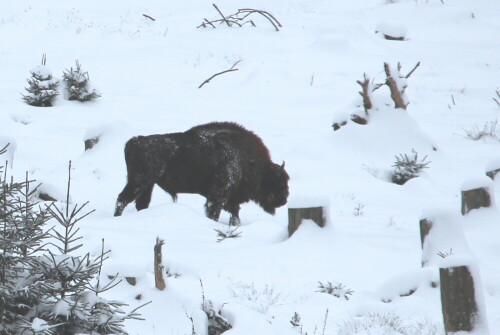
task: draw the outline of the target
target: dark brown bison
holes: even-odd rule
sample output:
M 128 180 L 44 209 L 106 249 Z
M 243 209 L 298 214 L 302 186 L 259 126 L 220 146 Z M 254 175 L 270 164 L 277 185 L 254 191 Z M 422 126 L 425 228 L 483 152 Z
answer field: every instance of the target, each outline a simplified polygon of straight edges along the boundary
M 226 122 L 215 122 L 190 128 L 187 132 L 134 137 L 127 142 L 125 148 L 125 155 L 128 177 L 127 185 L 119 195 L 116 203 L 115 216 L 121 215 L 126 205 L 135 200 L 137 211 L 147 208 L 150 202 L 153 188 L 155 183 L 171 195 L 175 202 L 178 193 L 189 193 L 200 194 L 206 198 L 205 210 L 207 217 L 218 221 L 222 208 L 231 214 L 230 224 L 238 224 L 240 205 L 251 200 L 257 203 L 268 213 L 274 214 L 276 208 L 285 205 L 289 194 L 288 185 L 289 177 L 284 168 L 284 163 L 280 166 L 271 161 L 269 151 L 257 135 L 237 124 Z

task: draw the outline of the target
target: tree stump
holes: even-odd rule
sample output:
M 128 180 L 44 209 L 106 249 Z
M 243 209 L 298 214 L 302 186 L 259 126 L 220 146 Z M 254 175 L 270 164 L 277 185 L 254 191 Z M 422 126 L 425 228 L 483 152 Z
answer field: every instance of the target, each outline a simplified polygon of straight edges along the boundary
M 165 242 L 158 237 L 157 237 L 155 246 L 154 247 L 154 264 L 155 280 L 155 284 L 156 288 L 160 290 L 164 290 L 166 286 L 163 276 L 163 270 L 164 268 L 162 264 L 162 247 L 164 243 Z
M 93 148 L 99 141 L 100 137 L 98 136 L 96 137 L 90 138 L 85 140 L 84 143 L 85 147 L 85 151 Z
M 137 280 L 136 277 L 125 277 L 126 280 L 128 284 L 133 285 L 131 286 L 135 286 L 137 284 Z
M 466 266 L 460 266 L 456 267 L 440 268 L 441 294 L 442 310 L 446 334 L 451 334 L 462 331 L 467 332 L 474 330 L 478 316 L 478 308 L 475 296 L 475 291 L 474 280 L 468 267 Z
M 304 219 L 308 219 L 313 221 L 319 226 L 324 228 L 326 221 L 324 210 L 324 208 L 320 206 L 321 207 L 296 208 L 289 208 L 288 213 L 289 221 L 288 226 L 289 238 L 297 230 Z
M 461 192 L 462 196 L 462 206 L 461 211 L 462 215 L 465 215 L 471 211 L 471 210 L 476 209 L 483 207 L 491 207 L 491 198 L 487 187 L 481 187 L 474 189 L 468 190 L 464 190 Z
M 423 250 L 425 240 L 429 233 L 432 228 L 433 222 L 429 219 L 421 219 L 420 222 L 420 231 L 421 243 L 421 247 Z

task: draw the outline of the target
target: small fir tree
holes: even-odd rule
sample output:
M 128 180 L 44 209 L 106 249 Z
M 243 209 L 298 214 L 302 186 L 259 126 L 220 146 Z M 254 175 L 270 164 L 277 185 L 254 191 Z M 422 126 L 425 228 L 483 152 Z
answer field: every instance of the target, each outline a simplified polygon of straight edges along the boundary
M 104 284 L 100 277 L 102 263 L 107 257 L 108 252 L 104 252 L 104 248 L 99 256 L 93 257 L 88 253 L 83 256 L 75 255 L 75 251 L 82 247 L 76 226 L 78 222 L 91 213 L 81 214 L 87 204 L 70 208 L 69 199 L 70 181 L 68 181 L 68 190 L 65 209 L 52 204 L 42 209 L 32 201 L 37 190 L 31 188 L 32 181 L 15 182 L 4 173 L 0 173 L 0 335 L 62 335 L 85 334 L 97 335 L 110 334 L 128 334 L 124 329 L 123 321 L 127 319 L 141 319 L 137 311 L 139 307 L 126 314 L 121 308 L 126 305 L 122 302 L 105 300 L 100 294 L 119 284 L 112 280 Z M 46 222 L 54 218 L 58 225 L 55 229 L 45 229 Z M 5 153 L 6 147 L 0 150 L 0 154 Z
M 27 79 L 29 86 L 24 89 L 29 93 L 23 96 L 23 100 L 30 105 L 40 107 L 51 107 L 57 95 L 60 93 L 57 92 L 59 81 L 53 78 L 50 69 L 46 65 L 46 55 L 44 54 L 42 58 L 42 64 L 30 71 L 32 77 Z
M 17 182 L 7 178 L 7 173 L 3 172 L 0 176 L 0 335 L 17 334 L 21 324 L 26 322 L 25 316 L 29 313 L 32 307 L 36 305 L 44 294 L 45 284 L 30 276 L 33 268 L 37 262 L 37 253 L 43 250 L 45 241 L 48 235 L 43 228 L 50 216 L 47 210 L 35 209 L 36 204 L 31 201 L 37 189 L 30 189 L 31 181 Z M 5 153 L 7 146 L 0 150 L 0 154 Z
M 421 159 L 419 159 L 418 154 L 415 150 L 412 150 L 412 157 L 407 154 L 402 154 L 395 156 L 396 160 L 393 166 L 394 169 L 392 173 L 391 178 L 392 182 L 396 184 L 401 185 L 405 184 L 409 180 L 419 176 L 420 173 L 423 169 L 428 168 L 428 164 L 431 162 L 426 161 L 427 157 L 426 155 Z
M 81 102 L 89 101 L 97 98 L 101 96 L 95 89 L 89 90 L 89 76 L 88 72 L 83 72 L 81 69 L 81 65 L 76 59 L 76 68 L 71 67 L 69 70 L 66 69 L 63 74 L 63 80 L 65 84 L 65 89 L 66 99 L 71 100 L 77 100 Z
M 136 312 L 138 308 L 126 314 L 121 308 L 127 304 L 117 301 L 112 301 L 102 298 L 99 294 L 112 288 L 118 284 L 113 280 L 103 285 L 100 278 L 102 263 L 107 257 L 108 252 L 103 250 L 99 256 L 93 257 L 88 253 L 83 256 L 75 255 L 75 251 L 82 247 L 80 241 L 82 237 L 78 235 L 79 229 L 75 225 L 92 212 L 81 214 L 88 202 L 82 205 L 75 204 L 71 209 L 69 201 L 71 163 L 70 161 L 66 203 L 65 208 L 55 206 L 51 206 L 47 209 L 58 224 L 51 235 L 54 240 L 55 251 L 50 251 L 41 257 L 36 270 L 37 275 L 46 282 L 54 284 L 47 287 L 48 296 L 36 309 L 35 316 L 51 325 L 60 325 L 52 331 L 54 335 L 65 335 L 81 333 L 90 334 L 128 334 L 124 329 L 123 321 L 127 319 L 140 319 L 140 315 Z

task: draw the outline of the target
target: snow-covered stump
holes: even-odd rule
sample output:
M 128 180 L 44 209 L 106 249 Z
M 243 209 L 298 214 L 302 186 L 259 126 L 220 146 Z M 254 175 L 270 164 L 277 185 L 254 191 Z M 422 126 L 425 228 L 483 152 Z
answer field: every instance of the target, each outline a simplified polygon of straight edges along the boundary
M 493 180 L 495 179 L 495 178 L 499 171 L 500 173 L 500 168 L 492 170 L 486 172 L 486 175 Z
M 298 230 L 303 220 L 311 220 L 316 223 L 320 227 L 324 227 L 327 222 L 329 198 L 325 196 L 320 196 L 318 197 L 294 197 L 289 199 L 288 204 L 288 226 L 289 238 Z
M 85 151 L 92 149 L 99 141 L 100 137 L 98 136 L 96 137 L 95 137 L 87 139 L 84 140 Z
M 289 220 L 288 227 L 289 237 L 298 229 L 301 224 L 303 220 L 308 219 L 313 221 L 319 226 L 324 228 L 326 221 L 324 213 L 325 213 L 324 207 L 320 206 L 318 207 L 296 208 L 288 208 L 288 216 Z
M 157 237 L 155 246 L 154 247 L 154 264 L 155 280 L 155 284 L 156 288 L 160 290 L 164 290 L 166 286 L 163 276 L 163 270 L 164 268 L 162 264 L 162 247 L 164 243 L 164 240 L 162 240 L 158 237 Z
M 96 137 L 90 138 L 89 138 L 84 141 L 85 147 L 85 151 L 92 149 L 98 142 L 99 144 L 99 136 Z
M 375 33 L 380 34 L 387 40 L 398 41 L 405 41 L 406 36 L 407 34 L 407 30 L 405 26 L 385 23 L 381 23 L 377 25 Z
M 84 143 L 85 151 L 92 149 L 100 140 L 102 135 L 110 131 L 107 126 L 101 126 L 99 127 L 88 128 L 85 133 L 83 137 Z
M 451 262 L 445 261 L 440 270 L 440 283 L 442 310 L 446 335 L 462 332 L 470 332 L 481 331 L 481 334 L 488 334 L 487 319 L 482 295 L 479 275 L 475 265 L 471 264 L 467 261 L 462 262 L 463 265 L 459 265 L 452 255 Z
M 486 174 L 490 179 L 494 180 L 496 176 L 500 171 L 500 159 L 498 159 L 490 161 L 486 168 Z
M 492 203 L 492 196 L 490 191 L 493 186 L 491 180 L 485 176 L 484 178 L 480 178 L 475 180 L 471 180 L 464 183 L 461 190 L 462 200 L 461 211 L 462 215 L 466 215 L 471 211 L 475 209 L 491 207 Z

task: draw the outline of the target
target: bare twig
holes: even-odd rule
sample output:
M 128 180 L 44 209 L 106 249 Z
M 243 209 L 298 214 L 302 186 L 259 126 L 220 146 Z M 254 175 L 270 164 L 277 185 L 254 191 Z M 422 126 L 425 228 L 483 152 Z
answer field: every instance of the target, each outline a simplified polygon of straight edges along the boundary
M 205 84 L 209 83 L 211 80 L 217 76 L 221 75 L 225 73 L 236 71 L 239 69 L 235 68 L 235 66 L 242 61 L 240 60 L 239 60 L 233 64 L 230 69 L 217 73 L 213 75 L 209 78 L 205 80 L 202 84 L 200 84 L 198 88 L 202 88 Z
M 419 61 L 415 66 L 405 77 L 407 79 L 411 76 L 416 69 L 420 66 L 421 62 Z
M 143 14 L 144 17 L 149 19 L 153 21 L 156 21 L 154 18 L 146 14 Z
M 229 27 L 231 27 L 231 24 L 226 18 L 217 6 L 218 5 L 213 4 L 213 6 L 218 12 L 221 16 L 223 20 L 227 25 Z
M 500 90 L 497 90 L 495 91 L 497 98 L 493 97 L 492 99 L 495 101 L 498 106 L 500 106 Z
M 221 19 L 209 20 L 205 19 L 197 28 L 210 26 L 214 28 L 216 27 L 215 24 L 221 24 L 225 23 L 228 27 L 232 27 L 234 25 L 241 27 L 246 24 L 250 24 L 256 28 L 256 23 L 248 17 L 253 14 L 258 14 L 262 16 L 268 20 L 278 32 L 282 25 L 273 15 L 266 11 L 248 8 L 238 9 L 236 13 L 226 16 L 222 12 L 217 6 L 218 5 L 213 4 L 213 6 L 217 11 L 222 18 Z

